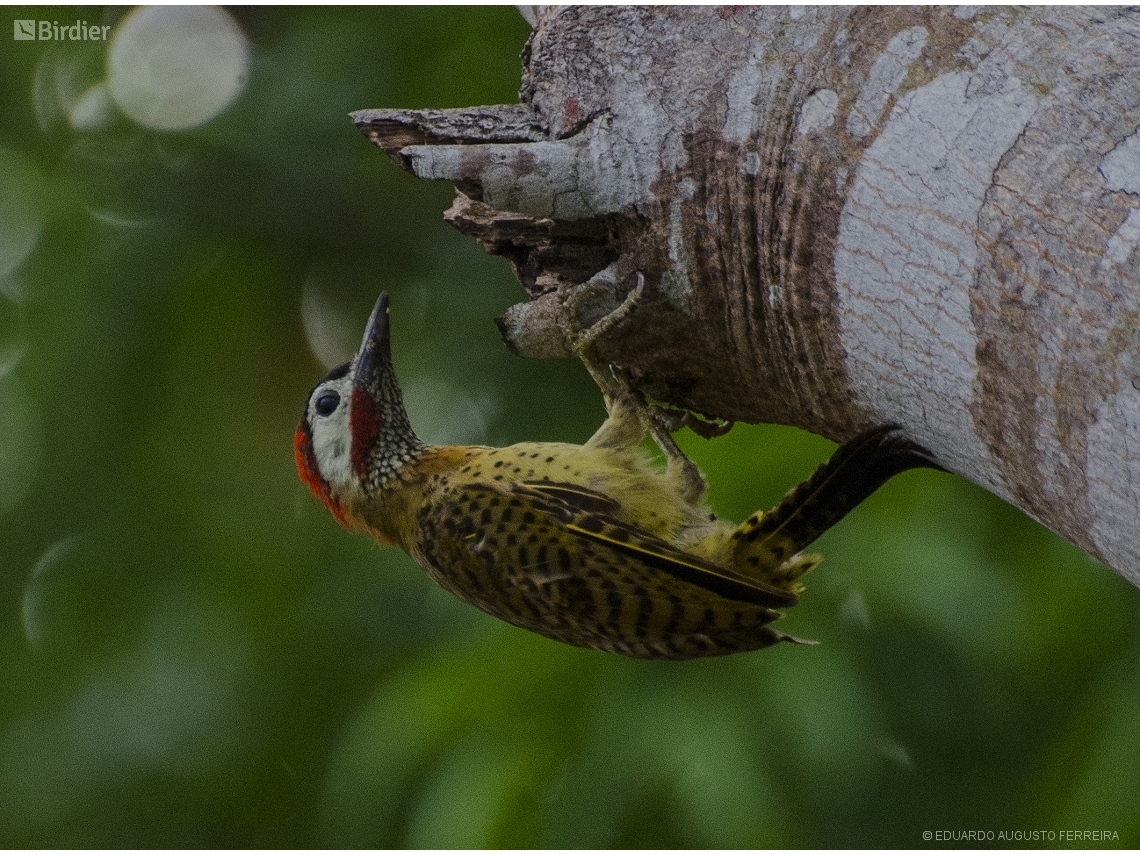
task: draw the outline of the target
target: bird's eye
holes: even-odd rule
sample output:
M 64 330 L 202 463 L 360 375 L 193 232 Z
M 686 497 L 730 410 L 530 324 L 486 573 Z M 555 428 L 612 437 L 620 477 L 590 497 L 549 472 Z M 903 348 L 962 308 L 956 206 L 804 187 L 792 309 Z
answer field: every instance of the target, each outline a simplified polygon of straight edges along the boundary
M 331 391 L 327 391 L 320 394 L 315 401 L 315 409 L 318 415 L 323 416 L 329 416 L 336 410 L 340 402 L 340 397 L 338 393 Z

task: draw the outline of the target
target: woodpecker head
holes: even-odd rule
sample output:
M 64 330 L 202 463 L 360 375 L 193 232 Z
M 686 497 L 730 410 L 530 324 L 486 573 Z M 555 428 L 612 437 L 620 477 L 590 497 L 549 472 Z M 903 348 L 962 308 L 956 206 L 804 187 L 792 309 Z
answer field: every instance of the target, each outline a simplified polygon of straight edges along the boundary
M 344 527 L 351 529 L 352 507 L 397 474 L 404 464 L 426 446 L 411 429 L 391 362 L 387 293 L 381 293 L 369 320 L 361 347 L 353 360 L 330 371 L 311 391 L 294 440 L 295 458 L 300 477 Z

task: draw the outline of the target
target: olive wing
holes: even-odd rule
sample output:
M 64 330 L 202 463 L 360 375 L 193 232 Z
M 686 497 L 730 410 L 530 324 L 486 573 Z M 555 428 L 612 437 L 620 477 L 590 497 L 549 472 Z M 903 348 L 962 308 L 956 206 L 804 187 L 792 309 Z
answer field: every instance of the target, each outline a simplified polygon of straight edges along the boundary
M 765 626 L 780 616 L 774 609 L 795 604 L 795 595 L 705 561 L 613 516 L 615 500 L 577 485 L 544 482 L 466 485 L 424 508 L 421 518 L 425 565 L 443 586 L 493 615 L 561 641 L 633 655 L 683 658 L 765 646 L 784 637 Z

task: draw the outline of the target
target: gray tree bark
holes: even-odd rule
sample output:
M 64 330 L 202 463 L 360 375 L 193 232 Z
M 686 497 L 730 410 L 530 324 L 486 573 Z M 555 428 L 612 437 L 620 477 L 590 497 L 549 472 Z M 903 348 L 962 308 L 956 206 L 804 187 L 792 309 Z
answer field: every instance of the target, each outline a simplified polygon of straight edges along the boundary
M 935 453 L 946 467 L 989 489 L 1140 585 L 1140 11 L 1125 8 L 531 7 L 537 26 L 525 50 L 520 104 L 444 111 L 362 111 L 353 118 L 397 163 L 421 177 L 454 181 L 459 196 L 446 216 L 455 226 L 512 262 L 531 299 L 501 320 L 507 345 L 529 357 L 567 355 L 560 305 L 571 291 L 588 289 L 578 319 L 587 325 L 621 303 L 642 271 L 647 284 L 640 304 L 600 340 L 600 355 L 624 368 L 652 398 L 717 419 L 791 423 L 840 441 L 873 424 L 893 422 Z

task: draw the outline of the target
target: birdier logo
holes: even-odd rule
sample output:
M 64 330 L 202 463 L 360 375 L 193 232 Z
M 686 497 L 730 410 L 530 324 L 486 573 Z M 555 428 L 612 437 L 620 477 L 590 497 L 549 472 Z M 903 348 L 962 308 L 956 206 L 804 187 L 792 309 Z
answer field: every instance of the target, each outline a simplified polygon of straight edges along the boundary
M 90 25 L 85 21 L 77 21 L 72 25 L 61 25 L 56 21 L 39 21 L 28 19 L 15 19 L 14 24 L 14 40 L 98 41 L 106 41 L 111 25 Z

